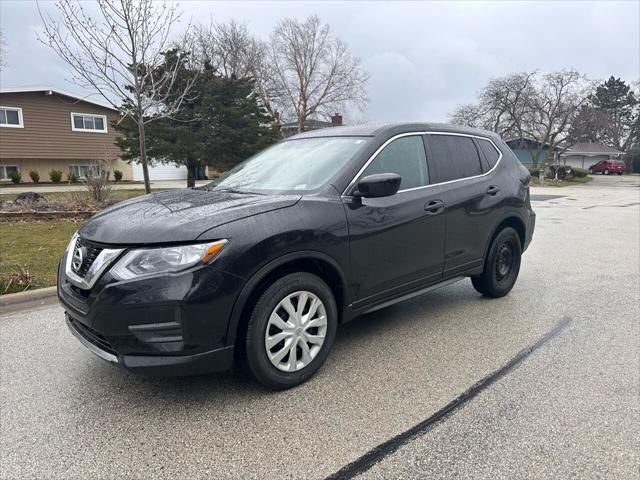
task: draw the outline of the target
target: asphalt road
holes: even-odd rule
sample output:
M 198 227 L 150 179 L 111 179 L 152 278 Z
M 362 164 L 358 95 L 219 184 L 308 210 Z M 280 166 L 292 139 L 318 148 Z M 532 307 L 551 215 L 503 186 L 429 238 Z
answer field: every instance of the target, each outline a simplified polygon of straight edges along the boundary
M 0 479 L 151 478 L 347 478 L 640 478 L 640 177 L 597 177 L 589 186 L 535 189 L 533 194 L 562 196 L 533 202 L 539 219 L 533 244 L 524 256 L 520 277 L 511 295 L 494 301 L 480 297 L 467 280 L 410 301 L 370 314 L 342 327 L 326 365 L 312 381 L 288 392 L 272 393 L 241 377 L 221 375 L 176 379 L 143 378 L 112 367 L 86 352 L 65 329 L 62 310 L 57 305 L 4 314 L 0 319 Z

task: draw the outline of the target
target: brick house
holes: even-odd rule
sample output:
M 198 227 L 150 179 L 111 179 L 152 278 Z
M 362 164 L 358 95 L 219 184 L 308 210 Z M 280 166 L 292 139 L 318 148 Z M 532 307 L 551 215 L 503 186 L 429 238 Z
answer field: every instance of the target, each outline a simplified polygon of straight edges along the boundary
M 110 164 L 110 170 L 122 170 L 124 180 L 132 180 L 132 166 L 120 159 L 121 151 L 115 144 L 116 134 L 111 124 L 121 117 L 116 110 L 99 102 L 57 89 L 45 88 L 0 88 L 0 182 L 8 181 L 10 172 L 18 170 L 21 174 L 23 182 L 31 182 L 29 171 L 34 170 L 39 173 L 41 181 L 49 181 L 49 173 L 52 169 L 63 171 L 63 181 L 70 170 L 81 178 L 100 161 L 107 160 Z

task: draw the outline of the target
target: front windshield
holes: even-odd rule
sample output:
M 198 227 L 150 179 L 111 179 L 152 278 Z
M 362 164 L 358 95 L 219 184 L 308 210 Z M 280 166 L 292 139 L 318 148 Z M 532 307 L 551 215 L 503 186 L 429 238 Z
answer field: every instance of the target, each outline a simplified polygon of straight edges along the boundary
M 276 144 L 235 167 L 205 188 L 212 190 L 231 190 L 243 192 L 278 191 L 305 191 L 314 190 L 326 184 L 354 155 L 368 140 L 364 137 L 318 137 L 286 141 Z

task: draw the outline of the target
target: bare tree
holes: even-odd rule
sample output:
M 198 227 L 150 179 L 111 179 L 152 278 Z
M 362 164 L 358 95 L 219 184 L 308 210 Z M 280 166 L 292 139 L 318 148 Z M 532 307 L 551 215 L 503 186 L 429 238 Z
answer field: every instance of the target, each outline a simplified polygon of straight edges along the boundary
M 211 23 L 207 25 L 198 25 L 189 31 L 177 45 L 181 48 L 191 52 L 192 57 L 200 66 L 209 65 L 218 74 L 225 77 L 247 78 L 253 76 L 255 65 L 260 63 L 263 52 L 259 41 L 250 34 L 246 24 L 232 20 L 226 23 Z
M 170 45 L 169 34 L 181 17 L 176 7 L 147 0 L 97 0 L 98 16 L 92 16 L 84 10 L 82 2 L 75 0 L 62 0 L 56 3 L 59 18 L 55 20 L 39 11 L 44 24 L 44 34 L 41 41 L 51 47 L 73 70 L 73 81 L 83 87 L 95 90 L 110 104 L 126 117 L 130 117 L 138 126 L 140 153 L 146 192 L 150 191 L 145 135 L 145 125 L 157 119 L 170 116 L 179 110 L 192 82 L 188 83 L 181 92 L 176 92 L 174 86 L 183 62 L 177 62 L 170 68 L 165 68 L 165 52 Z
M 246 78 L 253 78 L 256 92 L 268 113 L 273 116 L 274 111 L 273 102 L 277 101 L 278 95 L 269 79 L 273 77 L 273 70 L 267 59 L 268 45 L 251 35 L 246 24 L 232 20 L 226 23 L 215 23 L 211 22 L 207 25 L 198 25 L 186 32 L 175 45 L 183 51 L 190 52 L 190 68 L 197 69 L 212 68 L 217 74 L 227 78 L 234 77 L 239 79 Z
M 537 147 L 530 151 L 532 164 L 536 164 L 544 159 L 545 153 L 551 153 L 559 149 L 565 149 L 571 146 L 573 136 L 570 133 L 572 123 L 589 97 L 592 86 L 584 76 L 574 71 L 561 71 L 544 75 L 540 78 L 536 72 L 518 73 L 491 80 L 481 91 L 476 104 L 462 105 L 456 108 L 450 116 L 452 123 L 491 130 L 505 137 L 525 138 L 534 141 Z
M 573 121 L 579 113 L 582 106 L 586 103 L 593 88 L 593 84 L 587 81 L 586 77 L 576 71 L 569 70 L 545 74 L 534 95 L 529 99 L 530 107 L 522 130 L 525 136 L 535 139 L 538 145 L 533 164 L 536 164 L 544 159 L 543 153 L 546 146 L 547 152 L 552 153 L 557 149 L 565 150 L 573 144 L 572 137 L 569 133 Z
M 277 92 L 275 103 L 287 115 L 291 115 L 298 122 L 298 131 L 302 133 L 306 119 L 315 115 L 327 117 L 349 105 L 363 108 L 367 101 L 365 86 L 369 75 L 363 71 L 359 58 L 352 56 L 345 43 L 331 35 L 329 25 L 322 24 L 318 16 L 310 16 L 303 22 L 293 19 L 284 19 L 277 25 L 271 36 L 268 59 L 271 70 L 268 74 L 269 91 Z
M 481 90 L 477 104 L 459 105 L 450 116 L 450 121 L 455 124 L 466 126 L 491 130 L 505 137 L 523 134 L 523 123 L 531 107 L 530 101 L 534 94 L 533 81 L 536 73 L 514 73 L 508 76 L 493 79 Z

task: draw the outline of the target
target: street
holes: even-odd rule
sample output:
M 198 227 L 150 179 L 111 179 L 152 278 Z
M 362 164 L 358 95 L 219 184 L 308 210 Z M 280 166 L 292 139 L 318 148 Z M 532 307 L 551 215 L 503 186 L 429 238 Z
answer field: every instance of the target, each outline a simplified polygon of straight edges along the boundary
M 482 298 L 468 279 L 412 300 L 369 314 L 339 328 L 336 343 L 324 367 L 311 381 L 291 390 L 275 393 L 236 373 L 185 378 L 155 378 L 136 376 L 103 362 L 84 349 L 66 329 L 62 309 L 56 304 L 5 313 L 0 317 L 0 479 L 155 478 L 389 478 L 640 478 L 640 176 L 595 176 L 591 184 L 561 188 L 541 187 L 531 189 L 537 224 L 532 244 L 524 255 L 519 279 L 510 295 L 500 299 Z

